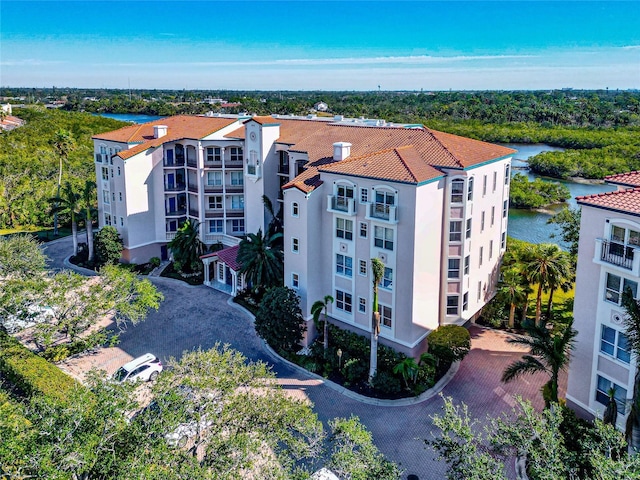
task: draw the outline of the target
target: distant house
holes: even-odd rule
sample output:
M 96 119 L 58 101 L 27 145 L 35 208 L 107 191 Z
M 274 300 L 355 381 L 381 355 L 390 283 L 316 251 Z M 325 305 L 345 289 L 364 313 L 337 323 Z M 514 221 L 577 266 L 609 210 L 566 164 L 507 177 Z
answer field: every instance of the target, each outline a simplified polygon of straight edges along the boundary
M 320 112 L 324 112 L 328 110 L 328 106 L 326 103 L 322 102 L 319 102 L 315 104 L 314 107 L 315 110 Z
M 26 122 L 19 118 L 12 115 L 12 108 L 11 104 L 5 104 L 1 106 L 2 115 L 0 117 L 0 129 L 3 131 L 9 131 L 19 127 L 25 124 Z

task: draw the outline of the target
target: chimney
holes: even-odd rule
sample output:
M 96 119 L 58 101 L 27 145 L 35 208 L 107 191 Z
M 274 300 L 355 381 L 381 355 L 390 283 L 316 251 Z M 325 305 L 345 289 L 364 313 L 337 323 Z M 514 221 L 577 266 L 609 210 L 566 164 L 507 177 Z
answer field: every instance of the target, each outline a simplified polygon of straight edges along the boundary
M 340 161 L 345 159 L 350 156 L 350 151 L 352 144 L 347 142 L 337 142 L 333 144 L 334 153 L 333 154 L 333 159 L 336 161 Z
M 154 128 L 154 138 L 160 138 L 167 135 L 167 131 L 168 127 L 165 125 L 155 125 Z

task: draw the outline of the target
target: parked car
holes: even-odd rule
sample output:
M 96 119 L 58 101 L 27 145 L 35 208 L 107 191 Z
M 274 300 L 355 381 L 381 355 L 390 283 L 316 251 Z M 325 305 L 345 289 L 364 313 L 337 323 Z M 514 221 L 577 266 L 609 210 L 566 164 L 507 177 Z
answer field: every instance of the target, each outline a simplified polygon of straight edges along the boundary
M 113 377 L 117 382 L 132 381 L 152 381 L 156 379 L 158 375 L 163 369 L 162 363 L 157 357 L 150 353 L 147 353 L 127 363 L 121 367 L 114 373 Z

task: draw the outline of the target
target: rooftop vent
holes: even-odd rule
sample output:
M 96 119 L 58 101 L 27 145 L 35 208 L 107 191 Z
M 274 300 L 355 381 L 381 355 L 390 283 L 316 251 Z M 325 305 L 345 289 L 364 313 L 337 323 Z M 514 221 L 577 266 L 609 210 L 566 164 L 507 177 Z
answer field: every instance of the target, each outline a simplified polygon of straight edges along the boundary
M 342 121 L 344 120 L 344 116 L 342 115 L 335 115 L 334 117 L 334 121 Z
M 168 127 L 165 125 L 155 125 L 154 128 L 154 138 L 160 138 L 166 136 L 167 134 Z
M 336 161 L 340 161 L 345 159 L 350 156 L 350 151 L 352 144 L 347 142 L 337 142 L 333 144 L 333 159 Z

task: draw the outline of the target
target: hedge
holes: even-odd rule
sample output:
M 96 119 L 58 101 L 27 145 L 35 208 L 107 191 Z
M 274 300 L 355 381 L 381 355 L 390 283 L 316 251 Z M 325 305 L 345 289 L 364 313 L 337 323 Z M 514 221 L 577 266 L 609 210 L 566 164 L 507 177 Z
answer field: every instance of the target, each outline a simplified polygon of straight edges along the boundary
M 17 340 L 0 330 L 0 374 L 10 383 L 20 390 L 27 396 L 31 396 L 35 394 L 42 394 L 49 398 L 64 401 L 67 397 L 69 391 L 79 385 L 74 379 L 46 360 L 30 351 Z
M 439 327 L 428 336 L 429 352 L 442 360 L 453 362 L 462 360 L 469 352 L 471 347 L 470 335 L 468 330 L 462 326 L 452 325 L 445 325 Z

